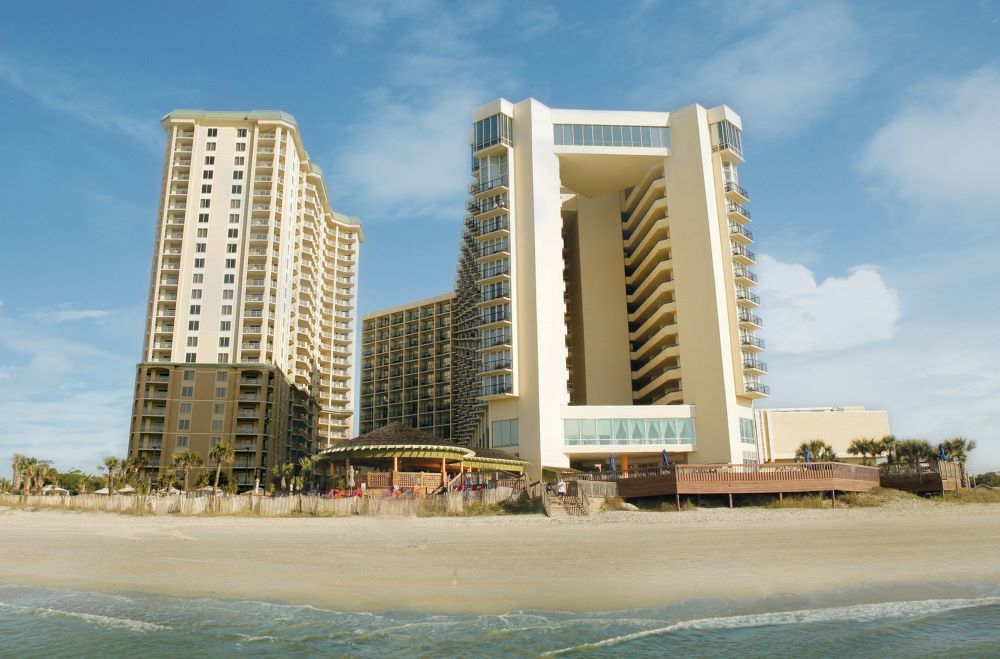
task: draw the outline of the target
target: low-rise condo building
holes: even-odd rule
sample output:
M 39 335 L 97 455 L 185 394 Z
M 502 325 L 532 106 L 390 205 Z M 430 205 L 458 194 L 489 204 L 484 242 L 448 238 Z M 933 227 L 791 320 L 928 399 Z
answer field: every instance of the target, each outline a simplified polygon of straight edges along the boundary
M 863 457 L 850 455 L 847 450 L 855 439 L 872 439 L 879 440 L 891 434 L 888 413 L 884 411 L 868 410 L 860 406 L 848 407 L 780 408 L 755 410 L 756 421 L 762 462 L 793 462 L 797 460 L 796 453 L 803 443 L 820 440 L 830 445 L 839 460 L 860 462 Z
M 353 351 L 358 248 L 363 235 L 358 221 L 331 210 L 322 171 L 309 159 L 293 117 L 272 111 L 228 112 L 176 110 L 163 117 L 167 145 L 153 259 L 143 357 L 138 365 L 129 454 L 146 458 L 150 478 L 171 464 L 173 453 L 190 450 L 199 454 L 208 466 L 208 450 L 221 441 L 235 446 L 238 460 L 226 469 L 240 487 L 251 487 L 273 464 L 297 460 L 351 436 L 353 411 Z

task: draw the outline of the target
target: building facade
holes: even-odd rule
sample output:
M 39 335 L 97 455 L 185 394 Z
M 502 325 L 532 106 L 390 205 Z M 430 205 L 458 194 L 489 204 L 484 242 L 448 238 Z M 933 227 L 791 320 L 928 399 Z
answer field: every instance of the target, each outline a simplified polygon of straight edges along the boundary
M 244 487 L 273 465 L 313 453 L 351 435 L 353 417 L 353 351 L 358 248 L 363 236 L 358 221 L 331 210 L 322 171 L 310 161 L 294 118 L 282 112 L 216 112 L 178 109 L 163 118 L 167 143 L 151 277 L 143 356 L 138 368 L 129 453 L 147 458 L 151 477 L 171 463 L 173 452 L 193 449 L 206 460 L 210 446 L 222 442 L 235 445 L 239 455 L 231 476 Z
M 453 435 L 452 418 L 452 312 L 454 293 L 448 293 L 416 302 L 366 314 L 362 318 L 361 364 L 360 375 L 360 432 L 364 434 L 392 423 L 400 422 L 408 426 L 426 431 L 441 439 L 451 439 Z
M 755 410 L 762 462 L 796 462 L 796 452 L 802 443 L 820 439 L 830 445 L 840 460 L 860 462 L 862 457 L 850 455 L 847 450 L 854 439 L 881 439 L 891 434 L 888 412 L 879 410 L 868 410 L 860 406 L 847 407 L 779 408 Z
M 462 331 L 476 340 L 475 378 L 459 386 L 459 369 L 469 367 L 469 360 L 456 360 L 456 397 L 477 396 L 467 438 L 474 444 L 513 450 L 534 467 L 591 467 L 617 456 L 618 466 L 659 462 L 665 450 L 678 462 L 741 462 L 758 460 L 752 402 L 769 394 L 759 377 L 765 373 L 755 284 L 748 194 L 738 183 L 742 162 L 741 119 L 726 106 L 708 109 L 695 105 L 673 112 L 556 110 L 530 99 L 515 104 L 500 98 L 473 111 L 471 177 L 454 316 L 469 319 Z

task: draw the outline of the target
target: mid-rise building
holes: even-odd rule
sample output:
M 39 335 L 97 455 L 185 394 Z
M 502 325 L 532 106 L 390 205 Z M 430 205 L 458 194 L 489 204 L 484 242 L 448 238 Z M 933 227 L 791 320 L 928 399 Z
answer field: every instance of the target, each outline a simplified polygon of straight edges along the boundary
M 786 408 L 756 409 L 755 414 L 762 462 L 796 462 L 796 452 L 803 443 L 820 440 L 830 445 L 839 460 L 860 462 L 862 457 L 849 455 L 848 448 L 855 439 L 872 439 L 879 440 L 891 434 L 888 412 L 880 410 L 868 410 L 861 406 L 840 407 Z
M 769 394 L 760 377 L 765 371 L 755 284 L 748 193 L 738 182 L 743 161 L 740 118 L 726 106 L 708 109 L 695 105 L 672 112 L 559 110 L 530 99 L 515 104 L 500 98 L 473 111 L 472 172 L 455 304 L 455 335 L 473 339 L 474 359 L 461 358 L 456 344 L 454 406 L 467 399 L 456 440 L 516 451 L 534 467 L 590 467 L 616 456 L 619 465 L 660 462 L 664 450 L 681 462 L 740 462 L 758 460 L 752 402 Z
M 362 318 L 362 331 L 360 385 L 360 432 L 364 434 L 392 423 L 400 422 L 408 426 L 421 429 L 443 439 L 452 438 L 452 306 L 455 294 L 449 293 L 412 303 L 366 314 Z
M 231 477 L 246 488 L 275 464 L 311 454 L 351 435 L 353 411 L 353 351 L 358 248 L 363 236 L 358 221 L 331 210 L 322 171 L 308 158 L 294 118 L 284 112 L 219 112 L 176 109 L 163 119 L 167 143 L 152 269 L 143 357 L 138 366 L 129 454 L 146 458 L 151 476 L 170 463 L 176 451 L 192 450 L 206 459 L 210 447 L 223 441 L 234 445 L 238 456 Z

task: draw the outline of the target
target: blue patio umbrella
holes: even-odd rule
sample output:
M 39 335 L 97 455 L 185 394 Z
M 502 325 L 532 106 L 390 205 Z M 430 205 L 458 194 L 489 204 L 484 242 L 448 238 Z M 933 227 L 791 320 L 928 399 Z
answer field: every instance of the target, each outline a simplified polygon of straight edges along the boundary
M 804 453 L 805 462 L 807 463 L 811 463 L 811 456 L 810 452 L 808 448 L 805 448 Z
M 662 452 L 663 465 L 664 469 L 669 469 L 670 465 L 668 453 L 666 449 L 665 448 Z
M 613 454 L 609 454 L 609 471 L 614 472 L 616 471 L 616 466 L 615 457 Z
M 939 456 L 941 461 L 947 461 L 945 450 L 943 443 L 942 443 L 940 444 L 939 445 Z

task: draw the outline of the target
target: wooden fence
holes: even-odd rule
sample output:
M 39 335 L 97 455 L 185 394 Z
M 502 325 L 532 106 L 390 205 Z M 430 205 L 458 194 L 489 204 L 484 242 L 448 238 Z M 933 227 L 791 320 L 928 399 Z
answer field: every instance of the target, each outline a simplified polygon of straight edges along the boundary
M 498 487 L 493 489 L 420 497 L 396 496 L 374 496 L 327 499 L 321 497 L 297 495 L 282 497 L 240 496 L 140 496 L 124 495 L 34 496 L 0 495 L 0 505 L 45 509 L 53 509 L 151 515 L 242 515 L 268 517 L 295 515 L 340 516 L 361 515 L 369 516 L 408 517 L 428 515 L 464 515 L 466 506 L 473 503 L 489 506 L 500 506 L 521 493 L 510 488 Z
M 954 491 L 962 487 L 967 487 L 967 478 L 959 464 L 945 461 L 935 461 L 926 463 L 910 464 L 900 464 L 882 465 L 881 470 L 881 483 L 885 487 L 919 493 L 930 493 L 950 491 Z

